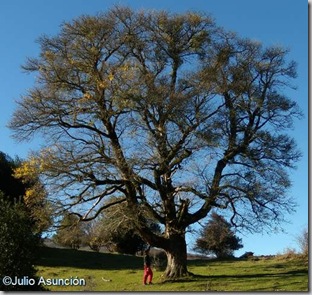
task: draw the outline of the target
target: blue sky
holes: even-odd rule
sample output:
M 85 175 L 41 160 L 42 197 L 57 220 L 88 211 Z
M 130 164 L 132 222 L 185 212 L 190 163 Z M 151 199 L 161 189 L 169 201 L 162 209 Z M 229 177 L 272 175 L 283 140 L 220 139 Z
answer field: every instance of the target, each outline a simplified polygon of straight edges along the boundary
M 136 0 L 129 1 L 125 0 L 116 1 L 106 0 L 27 0 L 0 0 L 0 62 L 0 151 L 7 153 L 12 157 L 16 155 L 26 158 L 31 149 L 38 149 L 40 145 L 40 138 L 35 138 L 32 142 L 15 143 L 11 137 L 11 132 L 6 126 L 11 117 L 15 107 L 15 100 L 25 93 L 27 89 L 33 86 L 34 77 L 21 72 L 21 66 L 25 61 L 27 57 L 35 57 L 39 52 L 39 47 L 36 41 L 41 34 L 53 35 L 58 33 L 61 24 L 83 14 L 95 14 L 100 11 L 107 10 L 115 4 L 126 5 L 134 8 L 161 9 L 169 10 L 173 12 L 182 12 L 190 10 L 203 11 L 215 18 L 217 24 L 242 36 L 257 40 L 268 46 L 275 44 L 281 45 L 290 49 L 289 58 L 295 60 L 298 64 L 298 77 L 295 82 L 298 89 L 289 94 L 297 101 L 304 113 L 304 118 L 296 122 L 294 130 L 289 131 L 296 140 L 303 156 L 295 171 L 291 171 L 293 186 L 290 192 L 296 197 L 298 205 L 297 212 L 289 217 L 290 223 L 284 225 L 285 233 L 240 236 L 243 240 L 244 248 L 236 252 L 236 256 L 246 251 L 252 251 L 259 255 L 281 253 L 287 248 L 297 248 L 296 236 L 308 225 L 308 1 L 300 0 L 264 0 L 260 1 L 248 0 L 152 0 L 148 1 Z M 190 243 L 191 236 L 187 239 Z

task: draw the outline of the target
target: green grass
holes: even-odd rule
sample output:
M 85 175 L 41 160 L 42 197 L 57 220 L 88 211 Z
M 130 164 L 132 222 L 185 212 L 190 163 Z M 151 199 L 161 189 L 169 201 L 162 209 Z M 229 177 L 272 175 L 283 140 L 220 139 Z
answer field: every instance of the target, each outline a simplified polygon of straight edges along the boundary
M 188 260 L 188 269 L 196 275 L 193 277 L 167 282 L 163 280 L 161 271 L 154 270 L 154 285 L 142 286 L 142 280 L 143 272 L 142 268 L 143 262 L 141 257 L 114 254 L 98 253 L 93 252 L 64 249 L 42 248 L 41 258 L 37 265 L 38 275 L 44 278 L 83 278 L 86 282 L 86 286 L 45 286 L 52 291 L 173 291 L 177 292 L 190 291 L 294 291 L 308 291 L 308 262 L 297 256 L 265 259 L 220 261 L 216 260 Z

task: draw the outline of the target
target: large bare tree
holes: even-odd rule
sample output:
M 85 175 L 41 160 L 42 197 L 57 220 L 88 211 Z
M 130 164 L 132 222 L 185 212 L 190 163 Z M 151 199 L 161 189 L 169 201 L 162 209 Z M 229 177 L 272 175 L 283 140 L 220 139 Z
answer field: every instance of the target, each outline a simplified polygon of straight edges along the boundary
M 82 16 L 63 25 L 57 37 L 42 36 L 39 40 L 41 52 L 37 58 L 30 58 L 24 66 L 25 71 L 36 73 L 36 84 L 20 100 L 10 124 L 17 139 L 28 139 L 38 132 L 44 134 L 46 146 L 32 158 L 41 172 L 51 196 L 56 198 L 62 209 L 75 213 L 83 220 L 92 220 L 107 207 L 123 203 L 127 217 L 132 219 L 144 240 L 154 246 L 164 249 L 169 257 L 165 275 L 170 278 L 188 275 L 185 234 L 188 227 L 206 217 L 212 209 L 223 209 L 230 213 L 232 224 L 252 230 L 273 226 L 282 221 L 285 213 L 293 210 L 293 199 L 286 193 L 291 184 L 288 173 L 300 155 L 293 140 L 286 133 L 294 118 L 300 114 L 295 102 L 287 97 L 286 91 L 291 87 L 291 79 L 296 77 L 295 63 L 287 61 L 287 51 L 279 47 L 264 48 L 259 42 L 241 38 L 216 26 L 213 20 L 204 14 L 190 13 L 175 15 L 162 11 L 136 11 L 123 7 L 116 7 L 107 12 L 94 16 Z M 163 234 L 155 234 L 145 223 L 146 215 L 163 225 Z

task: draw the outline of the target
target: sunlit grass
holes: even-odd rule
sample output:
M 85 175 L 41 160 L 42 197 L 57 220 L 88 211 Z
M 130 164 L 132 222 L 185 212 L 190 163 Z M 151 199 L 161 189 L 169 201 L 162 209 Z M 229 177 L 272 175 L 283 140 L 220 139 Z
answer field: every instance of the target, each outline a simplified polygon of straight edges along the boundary
M 298 256 L 290 258 L 279 258 L 244 260 L 230 260 L 224 261 L 210 260 L 190 260 L 188 268 L 195 276 L 179 280 L 167 282 L 163 280 L 162 272 L 154 269 L 154 284 L 145 286 L 142 284 L 143 268 L 143 262 L 141 257 L 112 254 L 97 253 L 84 251 L 57 249 L 50 249 L 46 248 L 43 252 L 43 257 L 37 267 L 39 276 L 46 278 L 67 278 L 72 277 L 83 278 L 86 282 L 86 286 L 47 286 L 48 290 L 55 291 L 172 291 L 178 292 L 189 291 L 301 291 L 308 291 L 308 263 Z

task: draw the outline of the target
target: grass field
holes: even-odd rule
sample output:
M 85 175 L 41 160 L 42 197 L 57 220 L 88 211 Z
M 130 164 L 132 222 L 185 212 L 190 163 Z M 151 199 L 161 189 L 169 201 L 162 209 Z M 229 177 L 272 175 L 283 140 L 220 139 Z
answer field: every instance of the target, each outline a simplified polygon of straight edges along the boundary
M 41 248 L 41 259 L 37 264 L 38 276 L 42 276 L 45 280 L 51 278 L 76 278 L 85 280 L 86 286 L 45 286 L 52 291 L 167 291 L 174 291 L 178 292 L 191 291 L 262 291 L 308 291 L 308 262 L 297 256 L 280 256 L 273 258 L 259 258 L 250 260 L 229 260 L 225 261 L 211 260 L 188 260 L 188 269 L 196 275 L 194 277 L 168 282 L 162 280 L 162 271 L 154 270 L 153 285 L 142 286 L 143 267 L 142 257 L 113 254 L 99 253 L 86 251 L 50 248 Z

